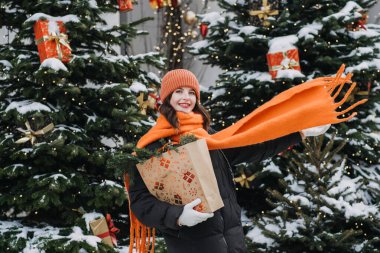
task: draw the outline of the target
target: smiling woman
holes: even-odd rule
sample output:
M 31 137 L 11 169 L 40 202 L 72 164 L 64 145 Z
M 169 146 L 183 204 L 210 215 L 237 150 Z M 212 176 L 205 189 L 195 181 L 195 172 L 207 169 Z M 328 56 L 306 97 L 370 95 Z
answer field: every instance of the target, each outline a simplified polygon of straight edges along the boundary
M 170 104 L 176 111 L 180 111 L 185 113 L 189 113 L 192 112 L 195 106 L 196 100 L 196 94 L 194 90 L 192 88 L 188 87 L 183 87 L 175 90 L 172 94 L 170 100 Z
M 174 205 L 158 200 L 149 192 L 140 175 L 136 170 L 134 184 L 130 184 L 129 190 L 132 229 L 135 233 L 138 252 L 145 252 L 145 237 L 153 234 L 146 226 L 158 228 L 163 235 L 169 253 L 206 253 L 210 252 L 227 253 L 245 253 L 244 235 L 240 218 L 240 208 L 237 202 L 232 172 L 233 166 L 242 162 L 260 161 L 276 154 L 290 146 L 301 141 L 301 133 L 297 132 L 273 140 L 253 145 L 241 146 L 234 148 L 218 148 L 211 150 L 209 146 L 211 160 L 221 197 L 223 201 L 224 207 L 212 213 L 201 213 L 194 209 L 197 205 L 201 205 L 199 198 L 185 205 Z M 198 80 L 193 73 L 184 69 L 177 69 L 168 72 L 162 79 L 160 96 L 163 103 L 160 107 L 160 115 L 154 127 L 138 141 L 137 147 L 156 150 L 163 145 L 157 140 L 163 138 L 167 141 L 171 140 L 176 141 L 178 136 L 199 131 L 207 135 L 216 133 L 210 126 L 210 117 L 208 112 L 200 103 L 200 93 Z M 127 190 L 129 183 L 127 178 L 126 182 Z

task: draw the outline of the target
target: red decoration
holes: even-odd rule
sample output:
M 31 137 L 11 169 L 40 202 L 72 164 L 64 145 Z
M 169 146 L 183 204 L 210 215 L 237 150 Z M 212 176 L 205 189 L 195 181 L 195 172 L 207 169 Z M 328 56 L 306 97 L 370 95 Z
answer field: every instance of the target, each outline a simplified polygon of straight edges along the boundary
M 114 224 L 112 220 L 111 219 L 111 215 L 109 214 L 107 214 L 106 217 L 107 224 L 109 229 L 109 234 L 112 240 L 112 242 L 116 247 L 117 245 L 117 241 L 115 233 L 118 233 L 120 230 L 114 226 Z M 98 236 L 101 238 L 103 237 Z
M 70 46 L 68 42 L 68 37 L 64 25 L 62 21 L 58 21 L 38 20 L 34 25 L 35 40 L 37 45 L 41 63 L 48 58 L 57 58 L 65 63 L 71 61 L 71 50 Z M 49 22 L 56 22 L 56 24 L 49 24 Z M 52 29 L 56 27 L 56 30 Z
M 271 74 L 273 79 L 277 78 L 277 74 L 278 70 L 284 70 L 288 69 L 301 70 L 300 66 L 299 59 L 298 49 L 294 48 L 283 52 L 268 53 L 266 56 L 270 74 Z
M 200 31 L 203 38 L 205 38 L 207 34 L 208 30 L 208 25 L 205 23 L 201 23 L 200 26 Z
M 179 6 L 181 2 L 180 0 L 169 0 L 169 6 L 170 6 L 175 8 Z
M 131 0 L 118 0 L 119 10 L 122 11 L 128 11 L 133 10 L 133 4 Z
M 368 17 L 368 13 L 367 13 L 364 11 L 360 11 L 360 12 L 362 15 L 362 17 L 357 21 L 349 25 L 347 25 L 347 29 L 351 31 L 367 30 L 365 26 L 366 23 L 367 25 Z
M 181 2 L 180 0 L 149 0 L 151 8 L 154 9 L 158 9 L 163 7 L 166 6 L 174 7 L 175 8 L 179 6 Z
M 150 98 L 154 99 L 155 103 L 155 109 L 158 110 L 161 104 L 161 102 L 160 97 L 154 94 L 150 93 L 149 96 Z
M 149 0 L 151 8 L 156 9 L 162 8 L 163 7 L 167 5 L 168 5 L 167 2 L 167 0 Z

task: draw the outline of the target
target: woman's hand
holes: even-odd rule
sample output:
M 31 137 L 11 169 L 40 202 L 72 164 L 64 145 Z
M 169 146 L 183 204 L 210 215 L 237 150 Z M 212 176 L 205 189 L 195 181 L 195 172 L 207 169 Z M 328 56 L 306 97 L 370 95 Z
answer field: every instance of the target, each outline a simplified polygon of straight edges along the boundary
M 327 124 L 329 125 L 326 125 L 315 127 L 310 128 L 302 130 L 300 132 L 303 137 L 318 136 L 323 134 L 330 128 L 331 124 Z
M 177 222 L 179 226 L 185 225 L 190 227 L 198 224 L 214 216 L 214 214 L 212 213 L 202 213 L 192 209 L 196 206 L 201 203 L 201 199 L 198 198 L 193 201 L 185 205 L 182 213 L 179 217 Z

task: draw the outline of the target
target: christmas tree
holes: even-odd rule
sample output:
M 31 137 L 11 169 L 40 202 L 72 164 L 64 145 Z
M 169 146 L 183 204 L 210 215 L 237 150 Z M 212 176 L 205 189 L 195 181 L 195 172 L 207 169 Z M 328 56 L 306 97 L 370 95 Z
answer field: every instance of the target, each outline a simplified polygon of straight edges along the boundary
M 280 184 L 284 189 L 285 195 L 275 190 L 270 191 L 272 210 L 254 219 L 254 227 L 247 235 L 252 241 L 251 252 L 341 252 L 380 252 L 380 238 L 378 237 L 380 229 L 380 212 L 378 204 L 372 204 L 368 201 L 369 189 L 365 182 L 366 178 L 359 176 L 354 177 L 347 175 L 346 166 L 346 157 L 339 157 L 339 150 L 344 147 L 345 142 L 334 148 L 333 138 L 323 147 L 323 137 L 306 140 L 305 144 L 306 150 L 303 154 L 293 150 L 295 155 L 289 168 Z M 272 169 L 280 169 L 272 164 Z
M 117 50 L 121 43 L 128 45 L 135 36 L 147 34 L 134 28 L 146 19 L 118 26 L 108 26 L 102 14 L 120 11 L 115 1 L 5 1 L 0 4 L 1 24 L 14 34 L 14 38 L 0 45 L 0 247 L 0 252 L 114 252 L 110 246 L 100 243 L 101 239 L 93 235 L 88 222 L 110 213 L 117 226 L 125 224 L 121 238 L 127 239 L 128 223 L 128 206 L 122 178 L 129 159 L 125 154 L 131 152 L 135 142 L 153 123 L 144 115 L 145 110 L 149 110 L 146 96 L 159 82 L 159 78 L 154 74 L 143 70 L 142 65 L 148 64 L 160 68 L 164 61 L 156 52 L 137 55 L 120 55 Z
M 325 142 L 333 140 L 333 144 L 336 148 L 346 142 L 333 158 L 339 162 L 342 175 L 351 179 L 364 193 L 356 197 L 355 201 L 372 205 L 380 199 L 379 140 L 380 124 L 375 118 L 379 111 L 379 74 L 380 62 L 379 25 L 366 24 L 368 8 L 376 1 L 222 1 L 218 1 L 222 11 L 202 15 L 202 23 L 209 25 L 206 38 L 192 45 L 190 51 L 208 64 L 219 66 L 224 71 L 219 77 L 219 81 L 210 88 L 210 95 L 206 103 L 211 112 L 215 129 L 220 129 L 229 126 L 281 92 L 295 85 L 320 76 L 333 76 L 342 64 L 347 64 L 346 73 L 353 73 L 352 80 L 358 84 L 348 102 L 342 106 L 342 110 L 362 98 L 369 98 L 368 102 L 357 109 L 358 115 L 352 120 L 332 127 L 326 135 Z M 276 188 L 278 192 L 292 194 L 286 187 L 280 188 L 277 181 L 272 179 L 290 175 L 299 184 L 303 179 L 294 175 L 295 171 L 290 170 L 292 157 L 287 151 L 281 155 L 262 164 L 242 165 L 236 170 L 237 182 L 243 182 L 239 191 L 240 201 L 251 216 L 256 215 L 257 222 L 252 227 L 258 226 L 262 213 L 276 206 L 273 202 L 269 205 L 263 201 L 266 195 L 265 188 Z M 378 220 L 378 212 L 361 216 L 363 226 L 367 226 L 364 233 L 355 232 L 355 240 L 350 241 L 344 251 L 340 251 L 336 248 L 329 249 L 323 248 L 323 252 L 351 252 L 347 249 L 359 241 L 359 236 L 363 240 L 374 231 L 368 225 L 372 218 Z M 354 218 L 333 212 L 337 217 L 344 218 L 350 225 Z M 318 237 L 318 233 L 308 229 L 308 239 Z M 273 249 L 266 248 L 263 252 L 283 252 L 280 247 Z M 298 252 L 313 252 L 311 248 L 301 247 Z M 344 233 L 349 226 L 337 228 L 337 233 Z M 312 165 L 304 160 L 299 162 L 307 169 Z M 332 168 L 332 164 L 324 164 L 323 169 Z M 301 145 L 295 149 L 301 151 L 306 148 Z M 334 180 L 330 178 L 325 180 L 326 185 Z M 276 212 L 285 215 L 287 209 Z M 316 156 L 316 150 L 310 152 L 312 156 Z M 320 196 L 323 192 L 317 192 L 314 197 Z M 337 135 L 331 135 L 335 130 Z M 292 243 L 288 237 L 287 243 Z M 372 240 L 369 245 L 375 245 Z M 335 194 L 332 198 L 340 197 Z M 258 237 L 252 236 L 253 241 Z

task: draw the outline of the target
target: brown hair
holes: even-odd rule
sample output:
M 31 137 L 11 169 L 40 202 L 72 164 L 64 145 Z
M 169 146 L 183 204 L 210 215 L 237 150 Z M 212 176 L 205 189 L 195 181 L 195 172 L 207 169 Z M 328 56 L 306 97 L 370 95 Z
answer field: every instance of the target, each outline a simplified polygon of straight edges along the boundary
M 172 93 L 166 97 L 159 109 L 160 112 L 168 121 L 174 128 L 179 128 L 178 120 L 177 118 L 175 109 L 170 105 L 170 100 L 172 96 L 173 93 Z M 203 120 L 203 128 L 208 131 L 210 124 L 210 115 L 208 111 L 199 103 L 197 98 L 193 112 L 198 113 L 202 116 Z

